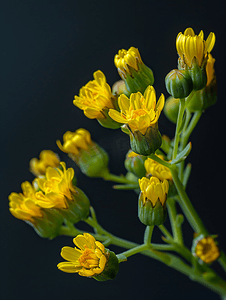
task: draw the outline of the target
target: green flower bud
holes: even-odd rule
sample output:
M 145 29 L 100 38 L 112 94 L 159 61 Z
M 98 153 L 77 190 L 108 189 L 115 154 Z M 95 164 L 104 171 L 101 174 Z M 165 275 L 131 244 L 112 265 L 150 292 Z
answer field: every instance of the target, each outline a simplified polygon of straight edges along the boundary
M 188 71 L 192 79 L 193 84 L 193 88 L 195 91 L 203 89 L 206 86 L 207 82 L 206 65 L 206 58 L 204 61 L 202 65 L 200 67 L 197 61 L 196 57 L 194 57 L 192 61 L 192 65 L 191 68 L 188 68 Z
M 166 208 L 167 192 L 168 194 L 169 185 L 167 180 L 160 181 L 157 177 L 153 176 L 149 179 L 145 177 L 139 180 L 139 183 L 141 191 L 138 201 L 138 216 L 140 220 L 144 225 L 148 226 L 159 225 L 163 224 L 166 218 L 167 213 Z
M 169 94 L 173 96 L 175 98 L 184 98 L 188 96 L 191 92 L 193 88 L 192 80 L 188 72 L 184 70 L 180 70 L 174 69 L 168 73 L 165 79 L 166 88 Z
M 146 160 L 146 157 L 142 155 L 139 155 L 134 152 L 131 150 L 130 149 L 126 156 L 125 162 L 124 163 L 127 170 L 135 175 L 139 178 L 141 178 L 145 176 L 146 172 L 144 165 L 144 161 Z
M 60 149 L 64 152 L 68 153 L 69 157 L 79 166 L 82 172 L 86 175 L 90 177 L 103 177 L 108 171 L 108 159 L 109 161 L 108 155 L 104 149 L 103 149 L 97 144 L 92 141 L 90 133 L 86 130 L 81 128 L 73 132 L 68 131 L 64 134 L 63 139 L 64 142 L 62 146 L 61 142 L 57 139 L 57 144 Z
M 106 248 L 107 263 L 106 264 L 104 270 L 99 274 L 92 277 L 98 281 L 104 281 L 111 280 L 115 278 L 118 272 L 119 268 L 119 262 L 117 257 L 114 252 L 113 252 Z
M 177 119 L 179 108 L 179 103 L 180 99 L 175 99 L 175 98 L 171 96 L 169 97 L 168 97 L 165 103 L 164 110 L 163 110 L 166 116 L 169 120 L 175 124 L 177 123 Z
M 140 91 L 142 94 L 149 85 L 153 86 L 154 81 L 153 71 L 149 68 L 142 62 L 140 54 L 137 48 L 131 47 L 128 51 L 124 49 L 120 50 L 117 55 L 115 55 L 114 61 L 117 68 L 120 76 L 125 82 L 126 88 L 129 94 L 134 93 Z

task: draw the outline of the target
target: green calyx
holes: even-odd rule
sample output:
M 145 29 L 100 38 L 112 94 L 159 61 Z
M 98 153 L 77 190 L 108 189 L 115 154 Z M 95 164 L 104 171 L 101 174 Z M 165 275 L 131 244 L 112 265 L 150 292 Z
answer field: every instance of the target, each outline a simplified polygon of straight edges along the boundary
M 64 209 L 59 209 L 59 213 L 66 219 L 72 223 L 75 224 L 82 220 L 88 219 L 87 218 L 89 214 L 90 203 L 88 198 L 83 191 L 78 188 L 79 187 L 74 187 L 76 192 L 72 192 L 73 199 L 68 199 L 67 202 L 68 207 Z
M 35 222 L 33 223 L 27 221 L 28 224 L 32 226 L 38 235 L 43 238 L 47 238 L 52 239 L 59 235 L 59 231 L 63 223 L 63 216 L 55 209 L 43 209 L 43 217 L 41 218 L 35 218 Z
M 164 223 L 166 219 L 167 214 L 166 205 L 162 205 L 159 199 L 157 201 L 154 207 L 149 199 L 143 205 L 143 195 L 141 191 L 138 201 L 138 215 L 139 219 L 144 225 L 149 226 L 160 225 Z
M 106 264 L 105 269 L 99 274 L 92 277 L 98 281 L 104 281 L 111 280 L 115 278 L 118 272 L 119 268 L 119 262 L 117 257 L 114 252 L 111 251 L 107 249 L 106 248 L 107 252 L 108 260 Z
M 69 154 L 69 156 L 80 168 L 82 173 L 83 173 L 89 177 L 103 177 L 103 173 L 104 175 L 108 170 L 108 164 L 109 158 L 107 152 L 97 144 L 93 142 L 91 145 L 89 145 L 87 149 L 81 149 L 80 154 L 78 155 Z
M 138 154 L 142 155 L 147 156 L 153 153 L 159 148 L 160 148 L 162 142 L 162 138 L 160 133 L 158 129 L 158 125 L 156 122 L 155 124 L 147 128 L 147 129 L 144 135 L 140 132 L 141 131 L 135 130 L 133 133 L 131 130 L 129 131 L 130 139 L 131 150 Z

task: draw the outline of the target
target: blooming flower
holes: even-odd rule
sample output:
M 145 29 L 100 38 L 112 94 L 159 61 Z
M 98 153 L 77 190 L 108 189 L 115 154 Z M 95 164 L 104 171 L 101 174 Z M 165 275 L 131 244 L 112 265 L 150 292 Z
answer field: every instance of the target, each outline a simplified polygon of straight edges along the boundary
M 44 150 L 40 153 L 39 158 L 40 159 L 35 158 L 31 159 L 30 164 L 30 170 L 35 176 L 44 175 L 48 166 L 54 167 L 58 167 L 60 165 L 60 161 L 58 155 L 53 152 L 54 151 L 48 150 Z
M 127 124 L 132 131 L 133 132 L 137 130 L 141 132 L 144 135 L 149 127 L 153 125 L 157 122 L 161 112 L 164 106 L 164 96 L 162 93 L 156 105 L 156 94 L 154 89 L 152 86 L 148 86 L 143 95 L 139 92 L 130 94 L 130 99 L 126 96 L 124 94 L 120 95 L 118 102 L 121 112 L 119 112 L 113 109 L 109 109 L 109 114 L 111 118 L 120 123 Z
M 156 177 L 162 181 L 165 179 L 170 180 L 172 180 L 172 177 L 170 169 L 155 161 L 150 158 L 147 158 L 144 163 L 144 166 L 146 170 L 147 174 L 151 174 L 151 175 Z M 164 160 L 164 156 L 160 155 L 156 155 L 163 160 Z
M 193 58 L 196 57 L 199 66 L 201 66 L 205 57 L 210 53 L 214 46 L 215 42 L 215 35 L 212 31 L 209 35 L 206 41 L 204 39 L 204 34 L 202 30 L 200 31 L 199 35 L 195 35 L 194 31 L 192 28 L 188 28 L 183 32 L 185 33 L 180 32 L 177 36 L 176 41 L 176 48 L 181 60 L 188 66 L 191 67 Z
M 113 97 L 110 86 L 107 84 L 105 75 L 99 70 L 93 74 L 94 80 L 88 82 L 85 86 L 81 88 L 79 92 L 79 96 L 75 96 L 74 99 L 73 104 L 79 108 L 84 111 L 84 113 L 88 118 L 93 119 L 104 119 L 105 117 L 103 110 L 106 108 L 114 108 L 113 101 Z
M 207 263 L 211 263 L 220 257 L 220 252 L 218 246 L 217 246 L 215 241 L 211 236 L 205 237 L 201 236 L 201 237 L 202 238 L 198 237 L 195 243 L 195 256 L 198 256 L 203 262 Z
M 9 209 L 12 215 L 17 218 L 22 220 L 29 221 L 33 223 L 35 222 L 35 218 L 41 218 L 43 215 L 41 207 L 40 207 L 35 204 L 36 200 L 36 196 L 35 195 L 36 191 L 32 185 L 27 181 L 26 181 L 21 184 L 21 186 L 23 193 L 18 193 L 12 192 L 9 196 L 9 204 L 10 208 Z
M 167 198 L 167 195 L 169 187 L 168 181 L 164 178 L 163 181 L 160 180 L 156 177 L 153 176 L 149 179 L 145 177 L 141 179 L 139 179 L 139 183 L 141 191 L 143 195 L 142 200 L 144 206 L 147 201 L 150 201 L 153 207 L 155 206 L 158 200 L 159 200 L 162 206 L 164 206 Z
M 108 260 L 108 254 L 103 244 L 98 241 L 96 241 L 94 237 L 87 233 L 82 234 L 84 235 L 79 235 L 73 239 L 73 243 L 77 246 L 73 248 L 71 247 L 63 247 L 61 252 L 61 256 L 68 262 L 60 262 L 57 266 L 60 270 L 69 273 L 77 273 L 82 276 L 88 277 L 97 275 L 101 273 L 105 268 L 106 264 Z
M 75 192 L 75 188 L 73 186 L 72 181 L 74 177 L 74 171 L 72 168 L 66 169 L 66 165 L 63 161 L 60 164 L 63 170 L 56 168 L 48 167 L 46 171 L 45 177 L 37 178 L 36 181 L 41 190 L 35 194 L 37 199 L 35 203 L 44 208 L 68 208 L 67 200 L 72 201 L 73 197 L 72 192 Z

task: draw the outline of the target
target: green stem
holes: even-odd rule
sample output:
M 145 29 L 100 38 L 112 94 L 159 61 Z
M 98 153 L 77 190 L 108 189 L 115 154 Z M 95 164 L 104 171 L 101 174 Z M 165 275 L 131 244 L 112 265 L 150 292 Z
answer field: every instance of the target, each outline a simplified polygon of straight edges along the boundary
M 185 99 L 183 98 L 184 99 L 180 99 L 179 106 L 179 110 L 177 120 L 176 131 L 175 135 L 174 146 L 172 158 L 175 159 L 177 155 L 178 147 L 180 136 L 181 129 L 182 123 L 185 107 Z
M 121 175 L 122 176 L 118 176 L 107 172 L 107 174 L 106 172 L 103 176 L 103 179 L 107 181 L 112 181 L 120 183 L 124 183 L 133 184 L 136 182 L 127 179 L 127 178 Z
M 196 112 L 195 112 L 193 116 L 189 125 L 184 133 L 183 133 L 182 137 L 181 141 L 182 139 L 182 146 L 184 147 L 187 143 L 190 136 L 192 132 L 196 126 L 202 114 L 202 111 L 198 111 Z
M 218 261 L 226 273 L 226 256 L 224 252 L 222 251 L 221 250 L 221 255 L 219 259 L 218 260 Z
M 180 198 L 179 204 L 180 204 L 183 211 L 187 219 L 195 232 L 204 234 L 204 236 L 208 236 L 208 232 L 204 226 L 201 220 L 191 203 L 184 189 L 183 185 L 179 179 L 177 173 L 177 171 L 173 169 L 171 169 L 171 173 Z
M 175 200 L 171 198 L 167 199 L 167 205 L 170 221 L 172 229 L 174 240 L 177 243 L 181 245 L 183 245 L 183 237 L 181 228 L 181 224 L 178 224 L 177 220 L 177 216 L 176 205 Z

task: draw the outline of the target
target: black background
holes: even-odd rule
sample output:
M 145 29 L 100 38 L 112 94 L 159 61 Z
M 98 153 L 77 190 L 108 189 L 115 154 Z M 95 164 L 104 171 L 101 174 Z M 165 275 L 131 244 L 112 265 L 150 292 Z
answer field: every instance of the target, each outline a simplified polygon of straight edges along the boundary
M 2 197 L 1 220 L 1 295 L 4 300 L 25 299 L 124 299 L 146 298 L 151 299 L 164 299 L 168 296 L 176 299 L 218 299 L 217 295 L 162 264 L 141 255 L 132 256 L 126 263 L 120 264 L 120 270 L 115 280 L 102 283 L 73 274 L 67 274 L 57 270 L 56 266 L 62 259 L 59 254 L 62 247 L 66 245 L 73 246 L 72 238 L 62 236 L 51 241 L 41 238 L 24 222 L 16 219 L 9 213 L 7 196 L 13 191 L 20 192 L 20 184 L 26 180 L 33 181 L 33 176 L 29 172 L 28 167 L 30 159 L 38 156 L 41 150 L 50 149 L 60 154 L 62 160 L 66 161 L 68 167 L 73 166 L 78 178 L 78 186 L 85 191 L 96 211 L 100 224 L 115 235 L 140 243 L 145 229 L 137 217 L 137 195 L 132 192 L 118 191 L 111 189 L 112 183 L 85 177 L 79 170 L 57 147 L 55 141 L 62 138 L 63 133 L 68 130 L 74 131 L 81 127 L 88 129 L 91 133 L 93 139 L 108 151 L 110 158 L 110 171 L 115 174 L 125 173 L 123 162 L 129 146 L 128 138 L 119 130 L 109 130 L 102 127 L 94 120 L 87 119 L 82 112 L 72 104 L 73 98 L 82 86 L 92 79 L 93 72 L 99 69 L 104 72 L 110 85 L 119 79 L 113 60 L 115 54 L 122 48 L 127 49 L 132 46 L 138 47 L 143 60 L 154 71 L 157 97 L 162 93 L 167 94 L 164 84 L 164 77 L 169 71 L 177 66 L 177 56 L 175 48 L 176 35 L 188 27 L 192 26 L 197 34 L 203 28 L 206 38 L 211 30 L 216 33 L 216 43 L 212 53 L 217 60 L 215 64 L 218 82 L 218 102 L 204 113 L 200 122 L 191 137 L 193 148 L 189 158 L 192 163 L 192 175 L 188 184 L 188 193 L 196 209 L 212 234 L 219 234 L 219 244 L 226 249 L 225 238 L 225 174 L 224 149 L 225 137 L 224 96 L 225 78 L 225 7 L 223 1 L 120 1 L 33 1 L 3 1 L 3 6 L 0 13 L 2 22 L 1 47 L 1 83 L 3 92 L 1 98 L 2 144 L 1 169 Z M 173 137 L 174 127 L 162 113 L 159 123 L 161 133 Z M 190 247 L 193 233 L 186 221 L 183 226 L 187 246 Z M 161 233 L 155 228 L 153 242 L 160 242 Z M 118 253 L 122 250 L 112 245 L 111 249 Z M 215 263 L 216 270 L 223 275 L 221 268 Z M 79 223 L 78 227 L 85 230 L 91 230 Z

